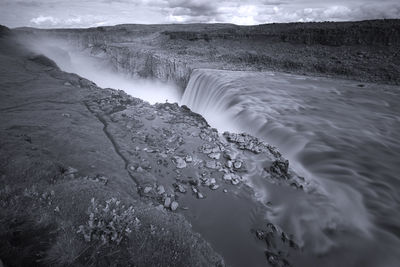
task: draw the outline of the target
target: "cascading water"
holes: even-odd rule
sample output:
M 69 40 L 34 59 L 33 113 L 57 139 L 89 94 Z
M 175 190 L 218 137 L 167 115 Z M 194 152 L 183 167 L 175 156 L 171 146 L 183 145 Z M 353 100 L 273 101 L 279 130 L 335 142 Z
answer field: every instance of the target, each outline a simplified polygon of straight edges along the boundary
M 311 193 L 299 196 L 289 190 L 283 195 L 277 188 L 272 189 L 267 185 L 255 182 L 253 186 L 261 201 L 271 200 L 276 208 L 274 212 L 268 212 L 266 216 L 297 236 L 312 253 L 325 256 L 324 266 L 396 266 L 400 259 L 400 198 L 396 192 L 400 189 L 400 166 L 398 162 L 400 155 L 400 109 L 398 105 L 400 98 L 399 88 L 372 84 L 360 85 L 355 82 L 272 73 L 221 71 L 206 69 L 196 69 L 193 73 L 181 101 L 195 112 L 202 114 L 212 126 L 222 131 L 248 132 L 276 146 L 290 161 L 296 171 L 309 178 L 316 180 L 325 196 Z M 299 259 L 299 266 L 310 264 L 307 260 Z

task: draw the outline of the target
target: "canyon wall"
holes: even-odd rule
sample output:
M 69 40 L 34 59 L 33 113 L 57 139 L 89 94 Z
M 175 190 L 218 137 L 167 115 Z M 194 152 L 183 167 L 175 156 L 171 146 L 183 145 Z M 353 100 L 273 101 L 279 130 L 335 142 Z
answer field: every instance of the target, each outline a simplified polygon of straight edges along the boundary
M 201 40 L 209 41 L 215 39 L 222 39 L 233 40 L 237 39 L 244 40 L 254 40 L 270 42 L 285 42 L 295 44 L 320 45 L 337 46 L 348 45 L 392 45 L 400 42 L 400 24 L 399 20 L 369 20 L 371 21 L 351 22 L 323 22 L 301 23 L 275 24 L 268 24 L 246 27 L 238 27 L 227 29 L 217 29 L 213 31 L 206 32 L 202 31 L 167 31 L 163 33 L 167 35 L 172 39 L 183 39 L 192 41 Z
M 73 49 L 76 52 L 85 54 L 100 60 L 105 65 L 114 71 L 119 73 L 123 73 L 133 77 L 150 78 L 158 79 L 162 81 L 174 83 L 183 90 L 188 82 L 192 69 L 188 63 L 176 57 L 150 49 L 141 43 L 135 43 L 138 37 L 134 34 L 127 35 L 124 31 L 120 32 L 113 31 L 108 34 L 103 34 L 103 30 L 99 29 L 90 29 L 86 31 L 80 30 L 38 30 L 24 29 L 17 32 L 25 39 L 33 42 L 38 41 L 53 47 L 53 42 L 67 50 Z
M 245 27 L 229 24 L 131 25 L 121 25 L 110 27 L 101 27 L 85 29 L 58 29 L 44 30 L 28 28 L 15 29 L 18 34 L 27 38 L 47 38 L 60 40 L 89 55 L 100 59 L 116 71 L 139 77 L 154 78 L 164 81 L 174 81 L 183 91 L 188 83 L 192 69 L 205 68 L 231 70 L 274 71 L 316 76 L 324 76 L 370 82 L 400 85 L 400 20 L 375 20 L 373 21 L 272 24 Z

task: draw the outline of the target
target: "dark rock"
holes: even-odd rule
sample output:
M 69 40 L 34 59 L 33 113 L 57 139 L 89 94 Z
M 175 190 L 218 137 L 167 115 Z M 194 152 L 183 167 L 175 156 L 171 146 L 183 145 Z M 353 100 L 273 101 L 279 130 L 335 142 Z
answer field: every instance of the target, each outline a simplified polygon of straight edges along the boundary
M 186 189 L 185 186 L 182 185 L 177 183 L 174 183 L 173 185 L 176 191 L 182 193 L 186 193 Z
M 54 61 L 43 55 L 33 55 L 28 59 L 34 62 L 44 66 L 46 67 L 50 67 L 50 68 L 59 70 L 58 66 L 57 65 Z
M 279 176 L 286 176 L 288 175 L 289 161 L 287 160 L 275 160 L 270 167 L 270 172 L 278 175 Z

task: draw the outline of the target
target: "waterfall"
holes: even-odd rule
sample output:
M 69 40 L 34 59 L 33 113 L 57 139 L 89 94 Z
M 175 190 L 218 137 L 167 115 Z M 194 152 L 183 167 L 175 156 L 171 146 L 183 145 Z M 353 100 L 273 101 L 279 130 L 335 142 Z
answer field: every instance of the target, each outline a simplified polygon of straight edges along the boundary
M 181 104 L 190 107 L 192 111 L 203 115 L 212 126 L 220 131 L 235 131 L 238 129 L 228 120 L 229 116 L 229 102 L 231 93 L 230 91 L 234 88 L 234 84 L 228 80 L 224 81 L 221 76 L 222 72 L 218 70 L 206 69 L 195 69 L 192 73 L 188 84 L 181 100 Z
M 400 129 L 398 122 L 399 109 L 396 100 L 399 94 L 398 87 L 368 84 L 361 90 L 357 81 L 352 81 L 267 72 L 233 71 L 206 69 L 197 69 L 193 71 L 180 103 L 186 105 L 194 111 L 204 116 L 211 125 L 221 131 L 247 132 L 277 147 L 282 154 L 290 160 L 290 165 L 300 175 L 317 181 L 329 199 L 329 206 L 319 200 L 315 201 L 307 201 L 305 206 L 299 207 L 300 202 L 292 201 L 288 194 L 283 205 L 288 209 L 301 210 L 309 216 L 303 221 L 292 215 L 289 221 L 294 224 L 293 231 L 306 228 L 310 225 L 328 229 L 332 225 L 370 238 L 372 233 L 384 230 L 389 235 L 396 234 L 393 228 L 400 215 L 400 211 L 392 206 L 391 201 L 399 198 L 390 187 L 379 187 L 376 183 L 389 184 L 395 187 L 399 184 L 396 174 L 400 170 L 393 155 L 400 151 L 400 143 L 397 134 Z M 386 214 L 394 214 L 388 219 Z M 379 240 L 380 236 L 371 237 Z
M 181 100 L 181 104 L 187 106 L 197 113 L 202 114 L 211 125 L 221 131 L 246 132 L 256 136 L 276 146 L 289 157 L 293 155 L 304 147 L 306 141 L 298 136 L 290 129 L 280 124 L 274 117 L 281 112 L 282 108 L 299 110 L 302 105 L 290 98 L 285 99 L 285 95 L 273 93 L 267 95 L 269 88 L 265 81 L 265 77 L 273 83 L 277 81 L 274 73 L 254 73 L 238 71 L 229 71 L 209 69 L 195 69 L 192 73 L 191 77 Z

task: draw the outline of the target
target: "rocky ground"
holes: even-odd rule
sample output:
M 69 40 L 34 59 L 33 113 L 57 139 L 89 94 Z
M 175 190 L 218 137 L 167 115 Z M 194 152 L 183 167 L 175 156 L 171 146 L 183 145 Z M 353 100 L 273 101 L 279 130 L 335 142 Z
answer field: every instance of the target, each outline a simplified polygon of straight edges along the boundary
M 190 211 L 193 201 L 204 201 L 212 194 L 229 195 L 239 190 L 249 190 L 246 181 L 249 175 L 257 175 L 273 183 L 306 192 L 315 190 L 314 184 L 290 171 L 289 164 L 275 148 L 247 134 L 219 133 L 210 127 L 201 116 L 192 112 L 187 107 L 169 103 L 152 105 L 114 89 L 101 89 L 91 82 L 76 75 L 63 72 L 50 59 L 34 53 L 15 41 L 12 33 L 2 27 L 0 41 L 0 99 L 1 103 L 0 152 L 0 258 L 5 266 L 87 266 L 224 266 L 224 260 L 192 227 L 182 213 Z M 288 251 L 300 249 L 294 239 L 272 223 L 261 229 L 243 229 L 265 243 L 265 262 L 275 266 L 289 266 Z
M 101 90 L 92 83 L 75 75 L 63 73 L 47 58 L 33 54 L 3 36 L 0 40 L 1 51 L 0 78 L 1 85 L 0 174 L 1 179 L 0 202 L 0 258 L 6 266 L 63 266 L 67 265 L 124 266 L 190 266 L 223 265 L 223 261 L 199 235 L 194 233 L 189 224 L 181 215 L 167 211 L 155 202 L 141 199 L 138 181 L 152 180 L 144 173 L 136 178 L 124 153 L 113 134 L 114 129 L 98 108 L 104 109 L 107 115 L 144 102 L 114 90 Z M 128 152 L 147 156 L 147 151 L 137 152 L 135 142 L 130 141 Z M 132 130 L 138 129 L 136 121 L 131 119 Z M 148 112 L 145 105 L 136 112 Z M 140 160 L 141 167 L 148 168 Z

